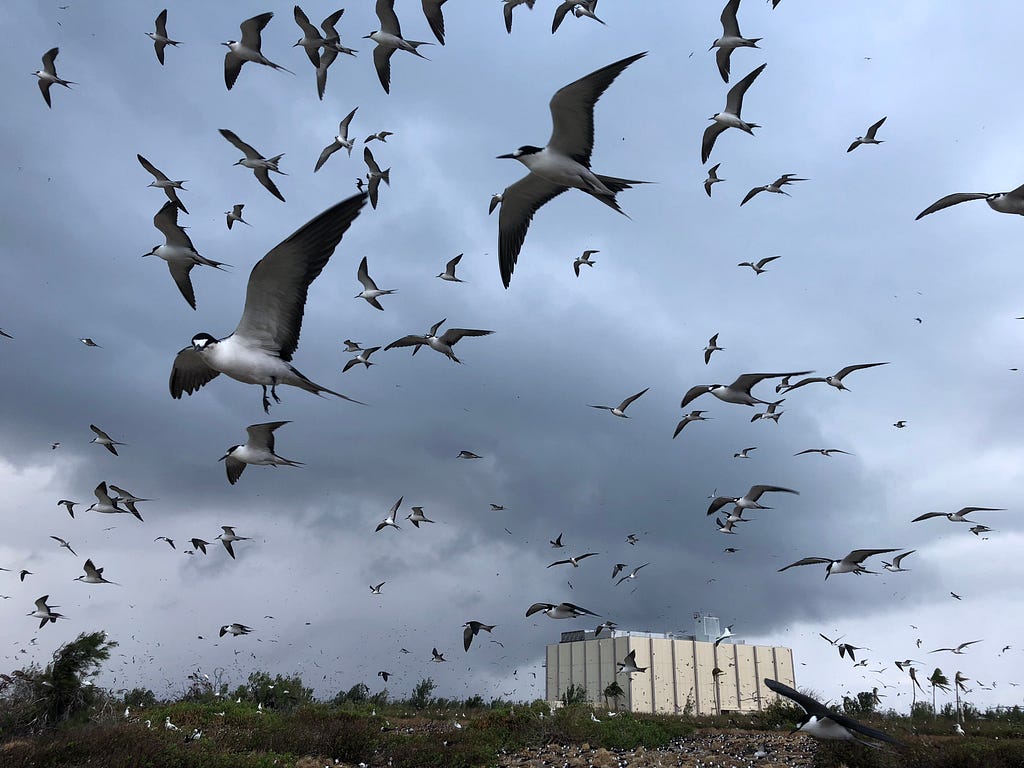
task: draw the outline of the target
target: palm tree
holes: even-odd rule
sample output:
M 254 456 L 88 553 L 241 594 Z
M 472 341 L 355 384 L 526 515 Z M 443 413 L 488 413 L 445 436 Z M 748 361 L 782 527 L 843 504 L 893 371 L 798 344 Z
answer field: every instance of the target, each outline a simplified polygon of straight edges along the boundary
M 909 676 L 912 682 L 912 700 L 911 715 L 913 715 L 914 709 L 916 702 L 916 690 L 919 689 L 924 693 L 924 692 L 919 683 L 916 676 L 916 669 L 913 667 L 909 667 Z
M 935 693 L 937 687 L 947 693 L 949 692 L 949 678 L 943 674 L 940 668 L 936 667 L 934 671 L 928 680 L 932 687 L 933 695 L 933 718 L 937 716 L 935 700 L 936 696 Z
M 611 683 L 604 689 L 603 694 L 606 701 L 606 706 L 609 698 L 613 699 L 615 703 L 615 710 L 618 711 L 618 699 L 626 694 L 616 680 Z
M 967 691 L 965 684 L 970 679 L 963 676 L 961 672 L 957 671 L 954 678 L 956 695 L 956 713 L 958 723 L 962 722 L 960 706 L 960 690 Z

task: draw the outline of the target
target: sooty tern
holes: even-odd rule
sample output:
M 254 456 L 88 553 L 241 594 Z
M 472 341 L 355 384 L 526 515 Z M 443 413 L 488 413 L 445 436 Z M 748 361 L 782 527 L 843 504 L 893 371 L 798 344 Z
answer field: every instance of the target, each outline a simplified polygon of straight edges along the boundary
M 734 49 L 740 47 L 747 47 L 758 48 L 757 44 L 762 38 L 747 39 L 742 36 L 737 19 L 737 12 L 741 0 L 729 0 L 722 12 L 720 19 L 723 29 L 723 36 L 714 41 L 709 50 L 717 49 L 716 60 L 720 74 L 724 82 L 728 83 L 730 72 L 730 56 Z
M 347 149 L 348 154 L 350 157 L 354 142 L 348 138 L 349 129 L 349 125 L 358 108 L 356 106 L 339 124 L 338 133 L 334 138 L 331 144 L 324 148 L 319 157 L 314 169 L 314 173 L 318 171 L 332 154 L 343 147 Z
M 137 158 L 142 167 L 156 179 L 147 186 L 158 188 L 163 190 L 170 201 L 180 208 L 184 213 L 188 214 L 188 211 L 177 196 L 177 190 L 180 189 L 184 190 L 183 184 L 185 180 L 171 180 L 144 157 L 140 154 L 137 154 Z
M 231 230 L 234 222 L 237 221 L 247 225 L 248 226 L 252 226 L 242 218 L 242 211 L 244 207 L 244 204 L 234 204 L 231 211 L 225 212 L 227 228 Z
M 872 747 L 878 746 L 857 737 L 859 735 L 900 746 L 900 742 L 880 731 L 862 724 L 851 718 L 831 711 L 814 699 L 801 693 L 778 681 L 765 678 L 764 682 L 767 687 L 776 693 L 790 699 L 804 709 L 806 714 L 798 723 L 793 732 L 799 731 L 818 739 L 829 740 L 853 740 Z
M 221 270 L 226 264 L 208 259 L 199 254 L 184 228 L 177 223 L 178 206 L 172 201 L 168 201 L 155 215 L 153 220 L 154 226 L 165 236 L 165 244 L 155 246 L 142 257 L 154 255 L 166 261 L 171 275 L 181 294 L 192 309 L 196 309 L 195 294 L 190 275 L 192 268 L 198 265 L 208 266 Z
M 464 649 L 467 653 L 473 638 L 482 630 L 491 633 L 496 625 L 487 625 L 477 621 L 468 621 L 463 625 L 464 629 L 463 635 L 464 645 Z
M 118 454 L 115 445 L 125 445 L 124 443 L 114 440 L 105 432 L 96 426 L 91 424 L 90 428 L 96 436 L 90 442 L 104 446 L 110 452 L 117 457 Z
M 550 618 L 555 619 L 577 618 L 584 615 L 596 616 L 600 615 L 568 602 L 564 602 L 559 604 L 541 603 L 536 603 L 530 606 L 525 615 L 527 618 L 537 612 L 542 612 Z
M 43 65 L 43 69 L 33 73 L 38 79 L 39 88 L 48 107 L 52 107 L 50 92 L 50 87 L 54 84 L 58 84 L 70 89 L 70 85 L 75 84 L 75 82 L 62 79 L 56 74 L 55 67 L 55 60 L 59 52 L 59 47 L 54 47 L 45 53 L 42 58 Z
M 271 12 L 266 12 L 243 21 L 240 25 L 241 41 L 232 41 L 221 43 L 230 49 L 225 55 L 224 68 L 225 83 L 228 90 L 232 88 L 238 78 L 242 65 L 248 61 L 268 66 L 276 70 L 281 70 L 294 74 L 289 70 L 267 59 L 261 52 L 261 32 L 275 14 Z
M 238 149 L 244 153 L 245 157 L 237 161 L 234 165 L 241 165 L 252 170 L 259 181 L 269 192 L 284 203 L 285 199 L 270 177 L 270 170 L 285 176 L 284 172 L 279 171 L 278 163 L 284 153 L 270 158 L 264 158 L 255 148 L 241 140 L 235 133 L 226 129 L 219 129 L 220 134 Z
M 414 355 L 420 346 L 426 345 L 444 355 L 454 362 L 459 363 L 463 362 L 454 355 L 453 350 L 454 345 L 464 337 L 477 337 L 493 334 L 492 330 L 450 328 L 438 337 L 436 333 L 445 320 L 443 319 L 432 326 L 426 335 L 408 335 L 392 342 L 385 347 L 385 351 L 398 347 L 415 346 Z
M 745 373 L 738 376 L 736 380 L 728 385 L 719 384 L 701 385 L 696 385 L 690 388 L 683 397 L 680 407 L 684 408 L 695 399 L 709 392 L 724 402 L 752 406 L 756 404 L 770 405 L 769 401 L 760 400 L 751 394 L 751 388 L 764 379 L 803 375 L 812 371 L 788 373 Z
M 647 671 L 648 667 L 638 667 L 636 663 L 636 649 L 629 652 L 622 662 L 617 662 L 617 674 L 623 674 L 642 673 Z
M 784 567 L 778 570 L 781 572 L 793 567 L 814 564 L 826 564 L 826 581 L 832 573 L 853 573 L 857 575 L 864 573 L 876 573 L 867 570 L 862 564 L 866 558 L 876 555 L 900 550 L 897 549 L 861 549 L 852 551 L 840 559 L 836 560 L 824 557 L 807 557 Z
M 945 517 L 952 522 L 966 522 L 971 523 L 975 521 L 969 520 L 964 516 L 972 512 L 981 511 L 1006 511 L 1003 509 L 999 508 L 965 507 L 953 513 L 934 512 L 926 513 L 915 518 L 912 522 L 916 522 L 936 517 Z
M 879 144 L 884 142 L 875 138 L 875 134 L 885 121 L 887 117 L 883 117 L 875 123 L 871 125 L 864 136 L 857 137 L 849 147 L 847 153 L 851 152 L 859 146 L 863 144 Z
M 945 196 L 928 207 L 915 217 L 917 221 L 927 215 L 957 204 L 968 201 L 984 199 L 991 209 L 1000 213 L 1024 215 L 1024 185 L 1008 192 L 994 193 L 956 193 Z
M 630 404 L 647 392 L 649 388 L 645 389 L 623 400 L 618 406 L 594 405 L 588 405 L 592 408 L 606 410 L 611 412 L 611 414 L 622 418 L 628 418 L 625 411 Z
M 783 391 L 787 393 L 794 389 L 813 383 L 821 382 L 840 390 L 848 390 L 843 383 L 843 379 L 852 372 L 859 370 L 889 364 L 886 362 L 879 362 L 877 363 L 861 364 L 846 366 L 833 375 L 826 377 L 812 377 L 803 379 L 785 388 Z
M 741 118 L 742 102 L 746 91 L 767 65 L 763 64 L 746 76 L 729 90 L 727 96 L 727 101 L 724 111 L 717 113 L 710 118 L 714 122 L 704 130 L 701 151 L 702 163 L 706 163 L 710 156 L 716 140 L 720 134 L 729 128 L 737 128 L 753 136 L 753 128 L 762 127 L 755 123 L 748 123 Z
M 247 427 L 248 438 L 246 443 L 230 447 L 220 459 L 225 461 L 226 474 L 230 484 L 235 484 L 248 464 L 278 466 L 301 466 L 302 463 L 282 458 L 274 453 L 274 430 L 290 422 L 280 421 L 270 423 L 254 424 Z
M 160 64 L 164 66 L 164 51 L 167 45 L 175 47 L 181 44 L 180 41 L 174 41 L 168 37 L 166 25 L 167 19 L 167 9 L 163 9 L 158 15 L 155 20 L 155 32 L 150 32 L 144 33 L 154 41 L 154 46 L 157 58 Z
M 770 485 L 753 485 L 742 497 L 734 497 L 716 496 L 711 502 L 707 511 L 707 516 L 714 514 L 726 504 L 733 503 L 740 509 L 771 509 L 759 504 L 759 500 L 765 492 L 784 492 L 799 495 L 798 491 L 782 487 Z
M 503 0 L 504 4 L 503 11 L 506 29 L 509 34 L 511 34 L 512 28 L 512 16 L 513 10 L 516 6 L 524 4 L 532 10 L 536 0 Z
M 421 45 L 433 43 L 403 39 L 399 21 L 394 9 L 394 0 L 376 0 L 375 10 L 381 25 L 381 29 L 363 37 L 372 40 L 377 44 L 373 54 L 374 64 L 381 84 L 386 93 L 390 93 L 390 79 L 391 75 L 390 60 L 395 51 L 401 49 L 422 58 L 427 59 L 416 50 Z

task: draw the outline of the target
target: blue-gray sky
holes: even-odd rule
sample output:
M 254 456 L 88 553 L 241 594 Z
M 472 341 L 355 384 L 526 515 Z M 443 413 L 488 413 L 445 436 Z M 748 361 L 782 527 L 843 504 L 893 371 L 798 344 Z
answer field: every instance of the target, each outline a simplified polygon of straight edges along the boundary
M 1021 703 L 1010 683 L 1020 668 L 1022 459 L 1019 412 L 1021 323 L 1019 221 L 975 201 L 914 221 L 923 208 L 951 191 L 1006 192 L 1022 183 L 1013 57 L 1023 10 L 1009 0 L 972 7 L 930 3 L 742 2 L 739 26 L 762 45 L 732 54 L 732 82 L 767 61 L 743 105 L 757 136 L 727 130 L 702 167 L 700 136 L 727 93 L 707 46 L 720 35 L 721 2 L 604 1 L 599 23 L 570 17 L 551 35 L 552 1 L 516 9 L 513 35 L 505 34 L 500 3 L 454 0 L 445 5 L 447 43 L 393 56 L 391 95 L 379 88 L 366 35 L 379 27 L 368 0 L 350 3 L 338 29 L 359 55 L 335 62 L 321 103 L 288 5 L 178 3 L 169 8 L 170 47 L 161 68 L 146 33 L 163 5 L 16 1 L 0 21 L 3 89 L 0 326 L 15 338 L 0 340 L 0 479 L 6 500 L 0 566 L 34 571 L 24 582 L 0 572 L 0 642 L 6 666 L 18 667 L 83 631 L 103 628 L 122 644 L 105 682 L 177 690 L 190 669 L 224 667 L 234 683 L 256 668 L 299 673 L 324 696 L 391 670 L 390 691 L 404 696 L 422 676 L 434 676 L 442 694 L 543 696 L 533 679 L 547 642 L 584 623 L 522 616 L 532 602 L 570 600 L 632 629 L 686 630 L 698 609 L 719 616 L 741 639 L 792 646 L 799 682 L 829 697 L 890 683 L 886 704 L 906 710 L 905 680 L 891 662 L 909 657 L 972 677 L 977 704 Z M 296 366 L 314 380 L 369 404 L 363 407 L 286 388 L 268 419 L 255 388 L 222 377 L 180 402 L 167 394 L 172 357 L 200 330 L 223 337 L 238 323 L 249 270 L 263 254 L 320 211 L 353 193 L 364 168 L 361 143 L 311 171 L 342 117 L 358 105 L 351 135 L 395 132 L 370 147 L 393 181 L 355 222 L 310 292 Z M 525 174 L 521 164 L 494 157 L 550 136 L 548 101 L 558 88 L 606 64 L 644 50 L 597 104 L 594 170 L 654 182 L 619 194 L 626 218 L 571 190 L 536 214 L 508 291 L 497 275 L 497 216 L 487 217 L 488 198 Z M 748 421 L 754 410 L 705 397 L 692 404 L 714 418 L 671 438 L 685 390 L 750 371 L 814 370 L 825 376 L 851 363 L 890 362 L 848 377 L 849 393 L 814 384 L 789 394 L 779 424 Z M 193 270 L 198 310 L 186 306 L 159 260 L 139 258 L 163 239 L 151 219 L 166 199 L 134 158 L 137 152 L 186 186 L 184 223 L 201 254 L 232 265 L 231 271 Z M 448 326 L 491 329 L 496 334 L 459 343 L 460 367 L 429 350 L 377 352 L 372 369 L 341 373 L 345 337 L 376 347 L 444 319 Z M 900 574 L 823 579 L 823 566 L 776 571 L 787 562 L 864 547 L 916 549 Z M 217 457 L 244 439 L 246 424 L 285 419 L 276 448 L 304 468 L 250 467 L 232 488 Z M 798 488 L 800 496 L 779 495 L 735 536 L 721 536 L 705 513 L 709 493 L 741 494 L 755 482 Z M 277 14 L 263 33 L 263 52 L 295 75 L 247 63 L 230 93 L 223 85 L 223 41 L 237 38 L 240 21 L 269 9 Z M 217 129 L 228 127 L 267 156 L 281 154 L 283 204 L 260 187 Z M 147 522 L 83 512 L 102 479 L 154 500 L 140 506 Z M 993 528 L 986 541 L 943 519 L 910 524 L 918 514 L 970 505 L 1006 508 L 975 517 Z M 235 562 L 217 545 L 206 557 L 182 555 L 192 535 L 211 540 L 226 523 L 254 540 L 237 544 Z M 372 532 L 397 497 L 423 508 L 435 524 Z M 48 110 L 30 74 L 50 47 L 73 90 L 54 87 Z M 817 632 L 871 648 L 868 675 L 838 657 Z M 361 257 L 387 295 L 381 313 L 355 298 Z M 746 191 L 788 172 L 807 178 L 786 196 L 762 194 L 740 209 Z M 416 1 L 396 2 L 406 38 L 433 40 Z M 25 615 L 43 593 L 70 618 L 41 630 Z M 462 653 L 461 623 L 473 619 L 499 625 L 491 637 Z M 88 556 L 122 587 L 74 584 Z M 624 421 L 586 406 L 618 401 L 648 386 Z M 90 442 L 92 422 L 127 444 L 116 458 Z M 613 563 L 652 564 L 618 588 L 609 577 Z M 883 115 L 880 146 L 845 148 Z M 253 635 L 218 642 L 217 627 L 235 621 L 255 627 Z M 223 212 L 239 201 L 252 227 L 225 228 Z M 962 658 L 922 652 L 981 638 Z M 583 551 L 601 552 L 576 569 L 546 564 Z M 460 285 L 434 278 L 461 251 Z M 571 260 L 589 247 L 598 265 L 574 277 Z M 780 254 L 761 277 L 736 264 Z M 793 456 L 799 449 L 839 447 L 854 456 Z M 722 183 L 704 195 L 706 167 L 721 162 Z M 701 350 L 716 331 L 723 347 L 705 367 Z M 62 497 L 84 503 L 73 521 L 55 503 Z M 336 7 L 303 5 L 315 23 Z M 81 557 L 59 549 L 50 534 L 68 539 Z M 434 645 L 452 662 L 429 663 Z M 565 551 L 547 544 L 564 531 Z M 456 460 L 463 448 L 485 458 Z M 775 399 L 770 382 L 754 392 Z

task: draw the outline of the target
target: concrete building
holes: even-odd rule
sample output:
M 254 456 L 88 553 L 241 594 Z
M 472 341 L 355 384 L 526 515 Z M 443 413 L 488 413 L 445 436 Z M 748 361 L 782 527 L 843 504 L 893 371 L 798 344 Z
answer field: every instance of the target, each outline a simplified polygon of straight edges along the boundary
M 556 703 L 573 684 L 583 686 L 591 703 L 632 712 L 707 715 L 723 712 L 759 711 L 774 702 L 778 697 L 763 684 L 763 678 L 772 678 L 792 687 L 796 686 L 791 648 L 747 645 L 727 637 L 716 647 L 708 634 L 712 629 L 718 634 L 716 618 L 697 615 L 695 634 L 658 633 L 621 630 L 605 631 L 598 639 L 593 631 L 583 630 L 562 633 L 560 642 L 546 646 L 546 699 Z M 617 673 L 617 666 L 631 651 L 635 651 L 636 666 L 648 670 L 630 675 Z M 603 697 L 605 689 L 616 680 L 624 693 L 617 701 Z

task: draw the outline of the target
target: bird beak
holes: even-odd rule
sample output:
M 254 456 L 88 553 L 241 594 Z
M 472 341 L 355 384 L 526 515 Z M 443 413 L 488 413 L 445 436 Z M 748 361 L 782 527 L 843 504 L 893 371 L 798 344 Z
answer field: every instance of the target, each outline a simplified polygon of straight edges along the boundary
M 515 159 L 515 155 L 513 154 L 506 154 L 502 155 L 496 156 L 496 159 Z

